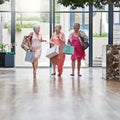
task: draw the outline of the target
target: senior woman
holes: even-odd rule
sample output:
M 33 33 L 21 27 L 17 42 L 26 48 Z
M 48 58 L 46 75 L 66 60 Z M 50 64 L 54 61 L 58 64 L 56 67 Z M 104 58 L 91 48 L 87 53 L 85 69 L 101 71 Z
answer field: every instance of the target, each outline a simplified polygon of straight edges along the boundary
M 74 76 L 75 67 L 75 63 L 77 60 L 77 65 L 78 73 L 77 73 L 79 77 L 81 76 L 80 71 L 81 64 L 81 60 L 84 60 L 85 58 L 85 52 L 80 41 L 81 41 L 81 37 L 83 37 L 82 33 L 81 35 L 80 33 L 79 29 L 80 31 L 80 24 L 79 23 L 75 23 L 73 27 L 74 30 L 72 34 L 71 33 L 68 40 L 68 44 L 69 42 L 73 47 L 74 45 L 74 53 L 71 57 L 72 63 L 71 62 L 72 69 L 72 73 L 69 75 Z
M 37 25 L 34 25 L 33 29 L 33 33 L 32 31 L 29 35 L 28 41 L 30 49 L 30 50 L 35 52 L 35 54 L 34 59 L 32 63 L 33 69 L 33 77 L 36 78 L 36 74 L 38 65 L 38 59 L 40 58 L 42 49 L 41 44 L 42 42 L 46 42 L 47 41 L 42 39 L 42 35 L 40 33 L 40 25 L 36 24 Z
M 50 42 L 52 46 L 56 45 L 59 46 L 59 55 L 51 59 L 51 63 L 53 64 L 53 71 L 52 75 L 56 75 L 56 65 L 58 69 L 58 76 L 60 77 L 62 75 L 63 71 L 63 67 L 65 58 L 65 54 L 62 53 L 62 48 L 65 44 L 65 40 L 66 42 L 65 37 L 65 36 L 63 32 L 61 32 L 61 25 L 56 25 L 55 27 L 55 31 L 51 38 Z

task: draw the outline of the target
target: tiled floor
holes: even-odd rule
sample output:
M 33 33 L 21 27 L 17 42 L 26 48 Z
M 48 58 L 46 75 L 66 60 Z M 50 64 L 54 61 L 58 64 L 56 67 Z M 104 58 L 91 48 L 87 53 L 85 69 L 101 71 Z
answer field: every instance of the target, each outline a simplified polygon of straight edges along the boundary
M 77 76 L 73 77 L 69 76 L 71 69 L 64 69 L 64 73 L 61 78 L 55 77 L 50 77 L 50 69 L 42 69 L 42 68 L 38 70 L 37 78 L 35 81 L 32 77 L 32 69 L 0 69 L 0 120 L 120 120 L 120 82 L 108 81 L 102 79 L 105 75 L 104 71 L 100 68 L 83 68 L 81 71 L 82 77 L 78 78 Z

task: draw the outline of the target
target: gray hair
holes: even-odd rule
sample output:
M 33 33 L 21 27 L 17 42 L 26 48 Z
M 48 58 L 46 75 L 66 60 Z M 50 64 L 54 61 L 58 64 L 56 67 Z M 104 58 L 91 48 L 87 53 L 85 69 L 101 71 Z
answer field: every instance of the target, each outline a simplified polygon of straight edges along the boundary
M 58 27 L 60 28 L 60 31 L 62 29 L 61 25 L 56 25 L 55 28 Z
M 74 23 L 73 27 L 74 26 L 78 26 L 80 29 L 80 23 Z
M 39 24 L 35 24 L 33 28 L 34 31 L 38 29 L 40 29 L 40 25 Z

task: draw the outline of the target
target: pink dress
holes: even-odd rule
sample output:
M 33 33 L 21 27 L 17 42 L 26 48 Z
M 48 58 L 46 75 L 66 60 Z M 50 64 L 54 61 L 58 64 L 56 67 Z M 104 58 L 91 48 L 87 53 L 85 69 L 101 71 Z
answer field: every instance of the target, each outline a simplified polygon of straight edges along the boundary
M 33 32 L 32 41 L 32 50 L 35 51 L 35 58 L 40 58 L 42 49 L 41 44 L 42 38 L 41 34 L 37 35 L 36 36 L 35 32 Z
M 77 36 L 72 35 L 72 46 L 74 46 L 74 54 L 71 56 L 71 60 L 84 60 L 85 58 L 85 52 L 83 48 L 79 39 L 81 39 Z
M 65 54 L 62 53 L 62 48 L 65 44 L 65 40 L 66 42 L 64 33 L 60 33 L 59 38 L 57 36 L 55 32 L 51 38 L 51 41 L 55 44 L 53 45 L 58 45 L 59 47 L 59 55 L 51 59 L 51 63 L 53 63 L 53 64 L 58 66 L 58 70 L 59 74 L 62 74 L 63 70 L 63 67 L 65 59 Z M 61 40 L 59 40 L 60 37 Z

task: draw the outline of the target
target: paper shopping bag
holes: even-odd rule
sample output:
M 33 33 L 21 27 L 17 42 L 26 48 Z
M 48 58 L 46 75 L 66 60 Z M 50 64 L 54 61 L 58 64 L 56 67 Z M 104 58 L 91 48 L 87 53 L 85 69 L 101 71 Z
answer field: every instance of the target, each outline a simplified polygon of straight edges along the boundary
M 50 58 L 49 59 L 54 57 L 59 54 L 59 46 L 55 46 L 53 47 L 52 47 L 47 50 L 46 57 Z

